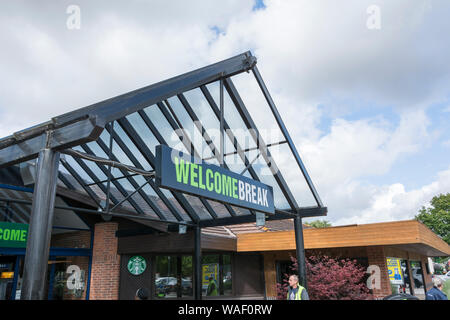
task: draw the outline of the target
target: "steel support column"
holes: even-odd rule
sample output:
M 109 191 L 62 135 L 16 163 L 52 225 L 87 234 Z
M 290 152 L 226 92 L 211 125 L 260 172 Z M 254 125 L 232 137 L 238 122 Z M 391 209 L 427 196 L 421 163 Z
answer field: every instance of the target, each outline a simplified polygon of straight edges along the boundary
M 39 152 L 36 174 L 36 181 L 33 195 L 32 212 L 30 220 L 28 238 L 24 266 L 24 275 L 21 296 L 21 300 L 41 300 L 45 299 L 45 286 L 48 263 L 49 251 L 53 219 L 59 160 L 60 156 L 59 152 L 49 149 L 44 149 Z
M 296 246 L 296 252 L 298 267 L 298 276 L 300 285 L 301 285 L 307 289 L 306 270 L 304 243 L 303 234 L 302 219 L 300 216 L 296 216 L 294 219 L 295 234 Z
M 197 226 L 193 229 L 195 229 L 194 244 L 194 290 L 195 300 L 201 300 L 202 298 L 201 292 L 202 290 L 202 274 L 201 251 L 201 227 Z

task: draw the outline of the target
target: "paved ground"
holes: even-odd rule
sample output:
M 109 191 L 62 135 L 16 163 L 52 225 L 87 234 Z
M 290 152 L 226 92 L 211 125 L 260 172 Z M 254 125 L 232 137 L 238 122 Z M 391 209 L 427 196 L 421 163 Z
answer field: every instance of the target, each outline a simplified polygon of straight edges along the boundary
M 413 294 L 421 300 L 425 300 L 425 292 L 423 288 L 417 289 L 418 288 L 414 289 L 414 293 L 416 294 Z

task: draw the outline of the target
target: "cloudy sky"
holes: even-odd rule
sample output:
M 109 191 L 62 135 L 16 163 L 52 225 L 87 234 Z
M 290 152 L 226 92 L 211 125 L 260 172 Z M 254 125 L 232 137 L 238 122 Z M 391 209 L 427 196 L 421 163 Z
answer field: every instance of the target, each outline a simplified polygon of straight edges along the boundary
M 309 0 L 151 1 L 29 1 L 2 1 L 0 13 L 0 137 L 48 120 L 53 116 L 118 95 L 250 50 L 258 59 L 258 66 L 325 205 L 329 208 L 327 220 L 337 225 L 410 219 L 437 194 L 450 192 L 450 20 L 450 3 L 446 0 L 398 0 L 376 1 L 357 0 L 335 1 Z M 80 20 L 74 20 L 73 4 L 79 8 Z

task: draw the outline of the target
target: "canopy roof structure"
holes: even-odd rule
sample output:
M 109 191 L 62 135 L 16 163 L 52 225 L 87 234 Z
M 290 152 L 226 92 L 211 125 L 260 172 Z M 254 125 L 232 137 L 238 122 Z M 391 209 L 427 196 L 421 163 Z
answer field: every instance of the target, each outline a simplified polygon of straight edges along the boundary
M 327 209 L 322 203 L 309 175 L 256 66 L 256 59 L 249 51 L 234 57 L 98 103 L 55 117 L 45 123 L 20 131 L 0 140 L 0 169 L 7 168 L 6 173 L 21 181 L 19 188 L 32 185 L 33 199 L 12 199 L 9 193 L 1 193 L 8 198 L 0 198 L 7 205 L 0 212 L 9 219 L 21 216 L 29 220 L 29 234 L 26 251 L 21 299 L 43 299 L 51 234 L 59 210 L 68 210 L 80 217 L 80 212 L 94 214 L 107 221 L 113 217 L 125 218 L 164 232 L 186 232 L 185 226 L 194 229 L 194 290 L 196 299 L 201 299 L 201 228 L 268 220 L 294 219 L 300 283 L 306 287 L 306 273 L 301 218 L 326 215 Z M 177 189 L 159 187 L 161 171 L 157 170 L 156 149 L 164 145 L 211 165 L 215 165 L 241 176 L 266 185 L 273 194 L 274 206 L 264 212 L 254 211 L 267 209 L 212 197 L 206 199 L 202 193 L 188 194 Z M 77 207 L 65 206 L 57 199 L 63 194 L 67 205 L 67 198 L 78 197 Z M 27 216 L 26 205 L 31 206 L 31 215 Z
M 58 188 L 87 196 L 100 213 L 115 215 L 124 214 L 134 218 L 164 222 L 170 225 L 183 224 L 204 227 L 234 224 L 255 221 L 255 211 L 217 202 L 177 191 L 158 188 L 154 181 L 155 171 L 155 146 L 162 144 L 177 149 L 203 160 L 274 187 L 275 215 L 266 216 L 269 220 L 326 215 L 327 209 L 323 205 L 320 198 L 256 66 L 256 59 L 249 51 L 239 55 L 211 65 L 53 118 L 48 122 L 20 131 L 0 140 L 0 168 L 20 164 L 21 168 L 33 168 L 34 160 L 42 149 L 48 148 L 61 153 L 58 170 Z

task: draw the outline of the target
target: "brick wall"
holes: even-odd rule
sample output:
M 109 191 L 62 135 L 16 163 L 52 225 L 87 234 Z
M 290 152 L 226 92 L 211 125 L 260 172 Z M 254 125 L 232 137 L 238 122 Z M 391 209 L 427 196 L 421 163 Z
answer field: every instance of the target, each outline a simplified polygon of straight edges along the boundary
M 117 253 L 117 248 L 118 240 L 115 236 L 118 226 L 118 224 L 114 222 L 107 222 L 103 223 L 99 223 L 95 225 L 93 251 L 91 278 L 90 297 L 91 300 L 117 300 L 119 296 L 120 264 L 120 257 Z
M 68 248 L 90 248 L 91 232 L 89 231 L 76 231 L 74 232 L 70 232 L 53 235 L 51 239 L 51 247 Z
M 373 289 L 373 293 L 376 298 L 381 298 L 392 294 L 391 286 L 389 281 L 387 265 L 386 257 L 383 246 L 369 246 L 366 248 L 367 252 L 368 262 L 369 266 L 372 265 L 377 265 L 380 269 L 380 289 Z

